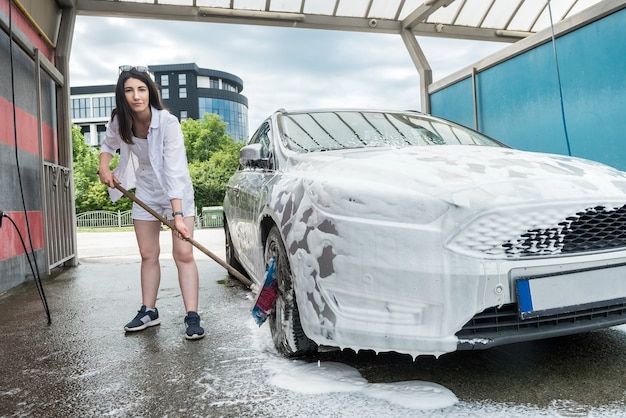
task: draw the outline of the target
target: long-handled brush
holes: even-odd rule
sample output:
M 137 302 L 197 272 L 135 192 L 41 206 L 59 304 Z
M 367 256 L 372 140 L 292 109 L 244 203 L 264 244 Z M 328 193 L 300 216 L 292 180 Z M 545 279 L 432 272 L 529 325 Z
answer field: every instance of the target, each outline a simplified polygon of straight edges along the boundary
M 265 276 L 263 287 L 259 290 L 251 313 L 257 325 L 261 326 L 265 321 L 273 309 L 277 298 L 277 283 L 274 277 L 276 258 L 274 255 L 270 260 Z
M 239 280 L 249 288 L 251 288 L 253 283 L 246 277 L 230 265 L 218 257 L 205 247 L 192 238 L 185 238 L 185 240 L 192 244 L 195 247 L 211 258 L 227 270 L 231 275 Z M 151 214 L 160 221 L 171 229 L 176 230 L 175 225 L 151 208 L 134 195 L 117 183 L 115 187 L 126 196 L 136 203 Z

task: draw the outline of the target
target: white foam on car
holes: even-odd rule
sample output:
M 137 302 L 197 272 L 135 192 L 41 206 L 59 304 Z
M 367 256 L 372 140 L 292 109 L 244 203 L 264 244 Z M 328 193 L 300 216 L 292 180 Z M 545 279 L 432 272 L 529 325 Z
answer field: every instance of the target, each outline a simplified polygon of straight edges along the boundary
M 502 217 L 506 237 L 519 237 L 529 230 L 549 228 L 571 215 L 593 206 L 620 207 L 625 203 L 626 174 L 601 164 L 571 157 L 542 154 L 492 147 L 459 146 L 447 146 L 444 155 L 438 147 L 421 147 L 378 150 L 374 149 L 295 155 L 290 161 L 291 165 L 273 186 L 269 205 L 281 225 L 285 246 L 288 250 L 301 325 L 306 335 L 318 344 L 380 353 L 393 351 L 412 355 L 439 355 L 457 350 L 459 328 L 477 313 L 489 307 L 513 302 L 516 297 L 508 291 L 510 261 L 499 258 L 476 260 L 485 254 L 466 244 L 475 242 L 474 236 L 460 234 L 468 221 L 488 210 L 505 207 L 507 212 Z M 501 247 L 502 238 L 497 234 L 482 243 L 492 250 Z M 529 204 L 541 205 L 542 217 L 527 216 Z M 458 241 L 446 241 L 453 236 Z

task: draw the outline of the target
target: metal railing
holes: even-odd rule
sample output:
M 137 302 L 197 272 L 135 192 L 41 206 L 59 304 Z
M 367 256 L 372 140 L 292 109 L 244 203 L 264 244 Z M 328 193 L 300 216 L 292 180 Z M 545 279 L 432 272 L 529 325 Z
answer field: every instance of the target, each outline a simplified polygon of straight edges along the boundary
M 75 235 L 72 225 L 73 211 L 73 195 L 71 191 L 71 170 L 72 169 L 44 161 L 43 168 L 44 217 L 45 225 L 46 255 L 48 262 L 48 274 L 52 268 L 58 266 L 75 257 L 76 251 Z
M 131 210 L 114 212 L 110 211 L 98 210 L 100 211 L 91 211 L 77 214 L 76 219 L 76 228 L 95 228 L 118 227 L 125 227 L 132 226 Z
M 128 227 L 133 225 L 130 210 L 124 211 L 108 211 L 101 210 L 97 211 L 91 211 L 77 214 L 76 219 L 76 228 L 105 228 Z M 223 226 L 223 215 L 221 207 L 215 207 L 213 211 L 203 212 L 203 216 L 196 216 L 196 228 L 214 228 Z

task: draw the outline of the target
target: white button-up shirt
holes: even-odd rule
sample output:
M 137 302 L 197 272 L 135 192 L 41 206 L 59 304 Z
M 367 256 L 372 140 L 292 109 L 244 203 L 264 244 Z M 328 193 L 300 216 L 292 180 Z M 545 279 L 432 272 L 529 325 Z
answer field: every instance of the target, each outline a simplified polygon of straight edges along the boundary
M 189 174 L 183 135 L 178 119 L 166 110 L 161 110 L 151 107 L 152 117 L 147 136 L 149 151 L 149 160 L 156 174 L 156 178 L 169 200 L 176 198 L 182 199 L 186 187 L 192 188 Z M 116 151 L 120 149 L 120 160 L 113 172 L 124 188 L 128 190 L 136 187 L 136 171 L 139 166 L 138 158 L 131 150 L 129 145 L 122 140 L 119 133 L 118 118 L 113 118 L 108 123 L 105 137 L 102 142 L 100 153 L 105 152 L 115 155 Z M 114 203 L 123 195 L 119 190 L 109 188 L 109 194 Z

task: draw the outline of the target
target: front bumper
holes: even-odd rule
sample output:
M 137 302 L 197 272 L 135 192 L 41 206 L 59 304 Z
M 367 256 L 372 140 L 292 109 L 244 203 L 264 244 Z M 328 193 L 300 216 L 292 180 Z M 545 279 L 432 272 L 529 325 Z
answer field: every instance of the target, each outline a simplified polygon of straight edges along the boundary
M 626 210 L 609 208 L 622 208 L 623 204 L 592 205 L 587 202 L 562 202 L 550 205 L 502 206 L 498 210 L 484 211 L 458 208 L 423 223 L 373 220 L 346 216 L 330 216 L 325 213 L 313 211 L 305 217 L 307 228 L 292 228 L 287 237 L 301 322 L 306 335 L 320 345 L 380 352 L 394 351 L 413 355 L 438 355 L 460 349 L 475 348 L 573 333 L 624 323 L 622 307 L 607 309 L 614 301 L 594 305 L 605 312 L 589 315 L 587 306 L 556 313 L 561 317 L 552 319 L 553 312 L 541 314 L 536 320 L 522 319 L 518 307 L 516 281 L 532 276 L 548 277 L 591 269 L 611 269 L 611 274 L 626 277 L 626 253 L 621 240 L 608 240 L 617 225 L 626 224 Z M 494 327 L 493 322 L 499 323 L 512 312 L 517 319 L 507 319 L 511 327 Z M 545 323 L 558 322 L 557 328 L 537 327 L 545 319 Z M 626 297 L 626 286 L 618 288 L 615 298 Z M 554 301 L 566 288 L 552 289 Z M 605 247 L 589 246 L 589 242 L 611 244 Z M 584 276 L 578 283 L 588 284 Z M 586 231 L 600 231 L 590 236 Z M 480 326 L 487 317 L 490 322 Z
M 524 320 L 520 320 L 517 302 L 497 307 L 491 307 L 476 315 L 456 334 L 458 341 L 458 350 L 464 350 L 487 349 L 495 346 L 519 342 L 549 338 L 606 328 L 626 323 L 626 302 L 611 304 Z
M 380 352 L 393 351 L 413 355 L 438 355 L 458 350 L 489 348 L 498 345 L 570 334 L 626 323 L 626 304 L 607 303 L 528 319 L 521 320 L 516 291 L 516 280 L 530 276 L 549 276 L 592 269 L 626 275 L 626 251 L 601 252 L 582 256 L 541 257 L 510 260 L 490 260 L 478 259 L 438 248 L 435 244 L 428 250 L 423 243 L 412 242 L 412 251 L 393 244 L 405 240 L 402 230 L 368 236 L 368 244 L 357 257 L 341 253 L 339 245 L 335 247 L 333 274 L 311 280 L 320 269 L 310 263 L 298 263 L 309 267 L 304 270 L 293 269 L 296 275 L 295 286 L 302 325 L 308 337 L 320 345 Z M 554 298 L 558 299 L 567 289 L 556 289 Z M 626 297 L 626 287 L 619 290 L 615 297 Z

